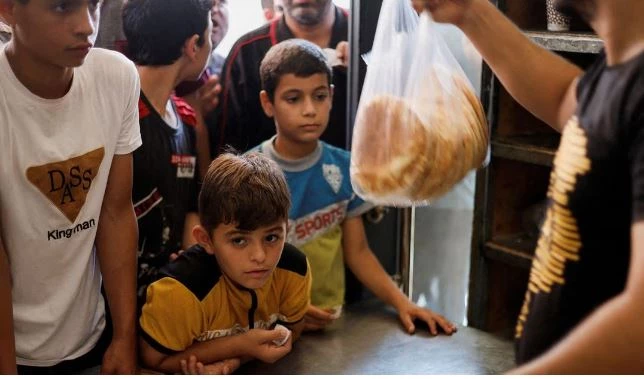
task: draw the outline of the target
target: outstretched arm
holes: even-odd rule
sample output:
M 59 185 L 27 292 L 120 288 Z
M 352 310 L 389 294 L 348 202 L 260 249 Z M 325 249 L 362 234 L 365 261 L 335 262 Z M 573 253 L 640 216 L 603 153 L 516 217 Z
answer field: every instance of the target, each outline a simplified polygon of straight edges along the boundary
M 425 0 L 427 7 L 436 21 L 454 24 L 462 30 L 472 42 L 507 90 L 526 109 L 555 129 L 560 132 L 577 109 L 576 96 L 577 79 L 582 73 L 581 69 L 557 55 L 533 43 L 505 16 L 489 0 Z
M 419 318 L 428 323 L 431 334 L 437 334 L 438 326 L 447 334 L 452 334 L 456 329 L 452 324 L 440 315 L 436 314 L 429 310 L 419 307 L 411 302 L 399 289 L 383 268 L 368 245 L 361 216 L 346 219 L 343 224 L 343 245 L 346 263 L 351 270 L 362 283 L 379 298 L 397 309 L 401 321 L 408 332 L 412 334 L 415 330 L 413 320 Z

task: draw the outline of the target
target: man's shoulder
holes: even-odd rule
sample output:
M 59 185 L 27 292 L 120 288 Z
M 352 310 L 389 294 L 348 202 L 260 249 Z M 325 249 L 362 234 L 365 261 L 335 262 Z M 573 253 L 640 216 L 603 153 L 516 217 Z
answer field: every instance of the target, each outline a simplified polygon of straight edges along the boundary
M 222 275 L 220 268 L 214 256 L 207 253 L 200 245 L 195 245 L 188 249 L 175 260 L 162 268 L 158 280 L 165 278 L 171 278 L 182 284 L 185 287 L 199 300 L 203 300 L 219 281 Z
M 306 257 L 304 253 L 294 246 L 288 243 L 285 243 L 280 260 L 278 263 L 277 267 L 283 270 L 297 274 L 303 277 L 307 275 L 308 267 Z
M 242 42 L 247 42 L 258 38 L 265 37 L 270 37 L 270 33 L 272 25 L 271 23 L 267 23 L 243 35 L 237 41 L 237 43 Z
M 268 50 L 272 44 L 271 39 L 271 23 L 264 25 L 245 34 L 236 41 L 232 48 L 228 59 L 235 59 L 238 54 L 243 50 Z

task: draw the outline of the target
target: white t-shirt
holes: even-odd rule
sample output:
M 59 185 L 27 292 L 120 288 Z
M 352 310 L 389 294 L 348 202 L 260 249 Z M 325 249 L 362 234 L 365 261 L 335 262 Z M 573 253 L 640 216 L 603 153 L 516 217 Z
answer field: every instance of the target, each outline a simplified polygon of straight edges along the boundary
M 75 69 L 71 88 L 64 97 L 52 100 L 40 98 L 32 93 L 18 81 L 10 67 L 4 49 L 0 53 L 0 148 L 2 152 L 0 163 L 0 210 L 2 237 L 9 257 L 13 285 L 12 296 L 17 360 L 18 364 L 34 366 L 51 366 L 63 360 L 74 359 L 90 351 L 96 344 L 105 326 L 104 301 L 100 293 L 101 276 L 94 245 L 101 207 L 112 159 L 115 154 L 129 154 L 141 145 L 138 117 L 139 80 L 135 66 L 120 54 L 102 49 L 92 49 L 81 67 Z

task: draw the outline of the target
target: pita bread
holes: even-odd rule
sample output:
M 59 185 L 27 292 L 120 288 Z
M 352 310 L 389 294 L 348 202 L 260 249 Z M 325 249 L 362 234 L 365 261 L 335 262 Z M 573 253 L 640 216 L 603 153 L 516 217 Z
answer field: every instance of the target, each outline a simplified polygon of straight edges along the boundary
M 444 194 L 465 177 L 470 170 L 480 167 L 486 157 L 489 140 L 487 122 L 482 105 L 467 82 L 459 75 L 455 75 L 445 68 L 434 67 L 421 79 L 412 99 L 407 99 L 390 95 L 377 95 L 360 105 L 356 119 L 356 136 L 354 140 L 351 175 L 353 183 L 358 193 L 369 200 L 382 203 L 422 202 L 434 199 Z

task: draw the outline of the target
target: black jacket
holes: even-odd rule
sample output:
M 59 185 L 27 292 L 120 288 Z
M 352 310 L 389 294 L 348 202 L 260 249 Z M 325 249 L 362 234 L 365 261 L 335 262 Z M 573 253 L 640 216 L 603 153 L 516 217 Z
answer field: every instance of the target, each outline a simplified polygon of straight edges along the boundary
M 261 85 L 259 70 L 262 59 L 271 47 L 280 42 L 294 37 L 283 17 L 244 35 L 238 40 L 230 51 L 223 68 L 223 90 L 221 95 L 216 123 L 209 125 L 212 153 L 216 154 L 223 146 L 230 145 L 241 151 L 245 151 L 258 145 L 275 134 L 274 121 L 266 116 L 261 107 L 259 96 Z M 334 99 L 328 127 L 321 139 L 337 147 L 346 148 L 347 72 L 341 69 L 333 69 Z M 348 37 L 348 13 L 344 10 L 336 7 L 336 16 L 330 46 L 335 48 L 339 42 L 346 41 Z

